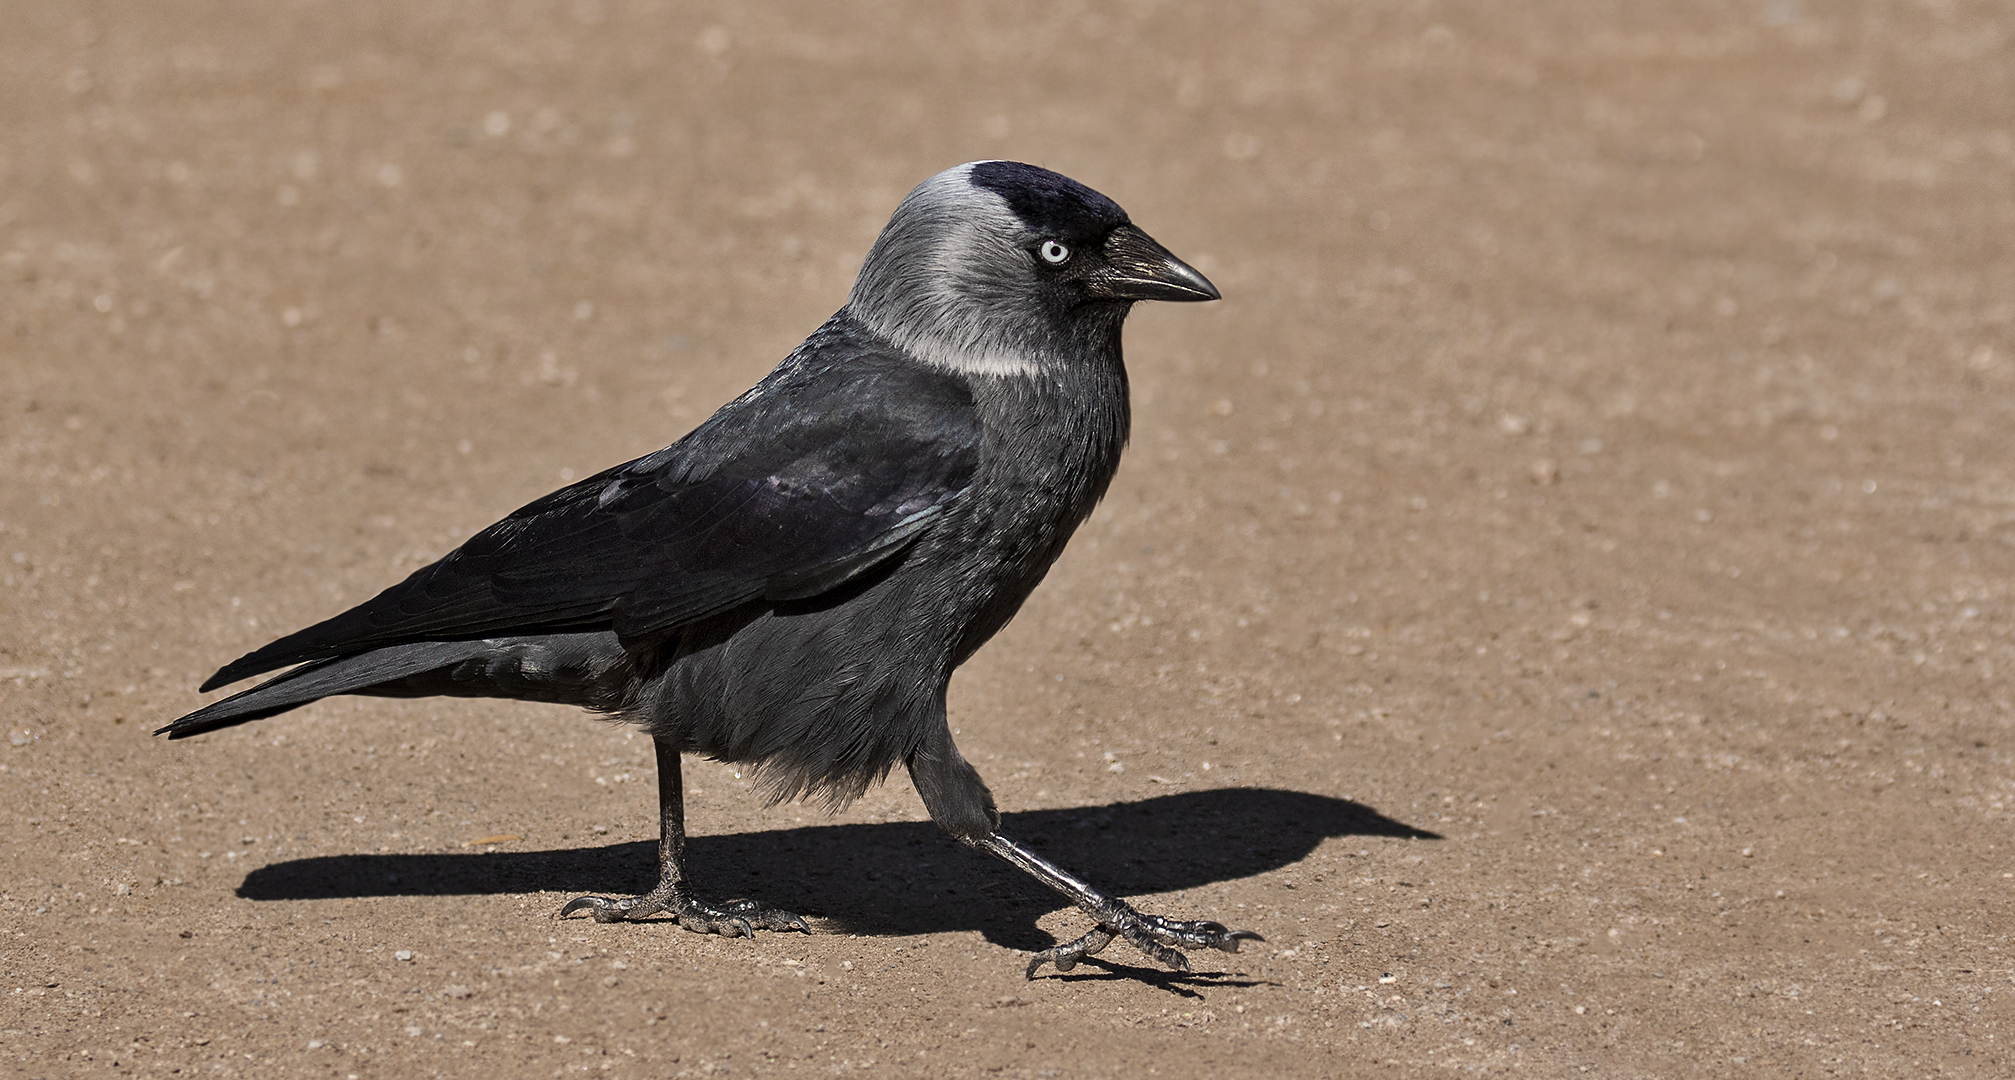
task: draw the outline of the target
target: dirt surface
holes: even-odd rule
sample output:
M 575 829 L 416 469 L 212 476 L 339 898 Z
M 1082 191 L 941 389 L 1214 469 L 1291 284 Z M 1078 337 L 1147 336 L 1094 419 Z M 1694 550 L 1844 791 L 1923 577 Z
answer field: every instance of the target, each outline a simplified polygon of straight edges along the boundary
M 570 4 L 9 4 L 0 45 L 0 579 L 0 1073 L 11 1076 L 1329 1076 L 1520 1072 L 1537 1076 L 2011 1075 L 2011 672 L 2015 667 L 2015 17 L 1995 3 L 1506 4 L 823 6 L 586 1 Z M 1122 946 L 1071 974 L 1022 981 L 1023 953 L 1084 929 L 1083 917 L 935 833 L 902 777 L 834 819 L 801 805 L 764 809 L 729 767 L 688 762 L 698 877 L 715 895 L 755 894 L 816 916 L 817 933 L 739 940 L 551 917 L 572 894 L 641 888 L 652 875 L 653 770 L 645 741 L 565 710 L 507 703 L 344 699 L 182 744 L 151 738 L 219 663 L 367 596 L 539 493 L 667 443 L 758 377 L 841 302 L 859 260 L 901 193 L 945 165 L 986 156 L 1038 161 L 1099 187 L 1223 287 L 1222 304 L 1142 307 L 1128 331 L 1137 428 L 1113 493 L 1018 619 L 952 686 L 959 738 L 1028 842 L 1153 910 L 1253 927 L 1268 943 L 1172 976 Z

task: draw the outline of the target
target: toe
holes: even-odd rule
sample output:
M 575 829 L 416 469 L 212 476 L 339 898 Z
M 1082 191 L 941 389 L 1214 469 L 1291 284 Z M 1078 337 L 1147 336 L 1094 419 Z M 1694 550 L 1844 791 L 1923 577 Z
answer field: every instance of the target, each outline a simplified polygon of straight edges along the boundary
M 607 923 L 642 919 L 667 912 L 686 930 L 730 937 L 753 937 L 755 928 L 778 931 L 795 930 L 810 934 L 810 926 L 799 915 L 750 900 L 739 900 L 718 908 L 690 898 L 679 892 L 661 889 L 642 896 L 615 899 L 590 895 L 578 897 L 568 902 L 555 917 L 563 918 L 579 911 L 588 911 L 597 922 Z
M 774 931 L 797 931 L 809 934 L 811 929 L 804 919 L 791 912 L 774 909 L 769 909 L 752 918 L 756 925 L 763 929 Z
M 1098 953 L 1111 943 L 1120 932 L 1101 925 L 1077 939 L 1037 953 L 1031 959 L 1024 976 L 1032 980 L 1043 963 L 1052 963 L 1059 973 L 1066 973 L 1072 970 L 1083 957 Z
M 1191 970 L 1185 954 L 1178 949 L 1165 945 L 1146 934 L 1128 934 L 1129 940 L 1144 953 L 1172 970 L 1187 972 Z
M 1033 954 L 1025 970 L 1025 979 L 1032 980 L 1045 963 L 1052 965 L 1059 974 L 1068 973 L 1074 969 L 1083 955 L 1081 951 L 1068 946 L 1059 946 Z
M 699 933 L 709 933 L 727 937 L 754 937 L 753 929 L 747 920 L 721 911 L 696 905 L 678 914 L 678 922 L 687 930 Z
M 812 931 L 806 921 L 796 914 L 752 899 L 741 899 L 725 904 L 725 912 L 741 917 L 756 928 L 774 931 L 797 930 L 808 934 Z

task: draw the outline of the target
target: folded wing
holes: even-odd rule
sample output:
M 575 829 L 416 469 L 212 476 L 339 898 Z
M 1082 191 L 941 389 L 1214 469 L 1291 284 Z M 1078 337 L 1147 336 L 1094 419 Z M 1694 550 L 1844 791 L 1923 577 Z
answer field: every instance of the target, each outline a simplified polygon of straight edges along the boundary
M 879 564 L 922 534 L 967 487 L 975 467 L 980 436 L 968 387 L 955 377 L 877 348 L 855 329 L 829 325 L 760 384 L 675 445 L 540 498 L 477 535 L 450 554 L 356 608 L 267 645 L 222 668 L 203 685 L 205 690 L 285 666 L 414 642 L 609 628 L 626 642 L 675 628 L 760 598 L 778 602 L 816 596 Z

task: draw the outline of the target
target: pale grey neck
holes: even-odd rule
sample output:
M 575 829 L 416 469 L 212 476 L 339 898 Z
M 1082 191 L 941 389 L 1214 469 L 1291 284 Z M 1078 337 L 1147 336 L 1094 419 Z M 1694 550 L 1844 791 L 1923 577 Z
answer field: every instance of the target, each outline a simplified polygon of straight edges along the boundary
M 998 196 L 970 185 L 968 165 L 936 175 L 905 198 L 869 253 L 846 306 L 865 325 L 926 363 L 970 375 L 1016 376 L 1032 374 L 1043 368 L 1045 356 L 1024 297 L 1003 284 L 1024 277 L 1022 246 L 1026 229 Z

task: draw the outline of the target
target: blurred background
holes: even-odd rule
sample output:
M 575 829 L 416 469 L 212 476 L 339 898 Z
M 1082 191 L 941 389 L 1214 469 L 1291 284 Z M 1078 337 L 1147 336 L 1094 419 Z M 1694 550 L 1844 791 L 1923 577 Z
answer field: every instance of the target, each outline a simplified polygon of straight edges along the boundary
M 1152 1061 L 1169 1074 L 1329 1075 L 1351 1063 L 1612 1073 L 2006 1072 L 2011 570 L 2014 566 L 2015 12 L 1966 2 L 812 4 L 573 3 L 8 3 L 0 50 L 0 802 L 7 1066 L 37 1076 L 122 1058 L 135 1068 L 433 1068 L 863 1068 L 860 1062 L 1092 1076 Z M 1113 492 L 1019 619 L 953 683 L 954 725 L 1005 808 L 1089 823 L 1078 870 L 1175 913 L 1251 923 L 1270 939 L 1210 980 L 1154 982 L 1134 958 L 1024 987 L 1011 952 L 1080 932 L 1076 916 L 1014 888 L 944 897 L 983 867 L 922 832 L 854 833 L 810 883 L 778 851 L 834 848 L 816 812 L 756 806 L 732 769 L 693 764 L 695 831 L 716 836 L 728 881 L 846 918 L 847 933 L 750 943 L 540 920 L 576 884 L 532 858 L 517 889 L 247 886 L 313 859 L 498 849 L 649 870 L 650 754 L 621 732 L 527 705 L 345 701 L 183 745 L 149 740 L 221 662 L 370 595 L 532 497 L 670 442 L 761 375 L 838 306 L 887 213 L 912 185 L 952 163 L 999 156 L 1047 165 L 1101 190 L 1224 290 L 1222 304 L 1139 308 L 1128 330 L 1134 442 Z M 832 826 L 913 825 L 922 813 L 901 777 Z M 860 886 L 869 870 L 929 886 L 936 903 Z M 721 1003 L 771 993 L 773 1029 Z M 1171 842 L 1203 814 L 1228 831 L 1202 845 Z M 682 1011 L 680 1025 L 647 1026 L 639 997 Z

